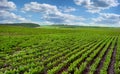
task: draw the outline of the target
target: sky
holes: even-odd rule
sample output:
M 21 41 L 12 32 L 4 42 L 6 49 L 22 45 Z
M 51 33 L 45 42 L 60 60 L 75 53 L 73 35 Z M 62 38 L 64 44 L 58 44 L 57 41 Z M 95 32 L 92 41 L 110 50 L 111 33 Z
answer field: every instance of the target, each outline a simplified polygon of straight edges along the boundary
M 59 24 L 77 25 L 88 26 L 109 26 L 120 27 L 120 0 L 0 0 L 0 23 L 36 23 L 42 25 Z

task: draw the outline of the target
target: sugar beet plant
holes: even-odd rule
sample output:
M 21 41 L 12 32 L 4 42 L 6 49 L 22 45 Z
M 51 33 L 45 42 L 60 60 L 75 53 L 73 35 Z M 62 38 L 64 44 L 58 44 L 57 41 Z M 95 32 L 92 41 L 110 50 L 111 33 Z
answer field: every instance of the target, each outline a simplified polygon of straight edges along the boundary
M 120 40 L 119 33 L 120 35 L 120 30 L 116 28 L 56 28 L 51 28 L 53 29 L 45 28 L 28 28 L 18 27 L 0 26 L 0 74 L 94 74 L 98 73 L 103 74 L 110 74 L 110 72 L 114 74 L 119 74 L 120 72 L 120 52 L 119 54 L 120 48 Z

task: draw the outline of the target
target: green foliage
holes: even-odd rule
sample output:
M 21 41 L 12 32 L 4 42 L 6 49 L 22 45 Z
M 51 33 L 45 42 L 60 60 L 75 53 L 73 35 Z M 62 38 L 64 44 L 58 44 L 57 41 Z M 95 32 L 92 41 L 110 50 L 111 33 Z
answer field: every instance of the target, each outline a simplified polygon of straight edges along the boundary
M 92 60 L 95 59 L 93 64 L 89 66 L 89 73 L 92 74 L 95 72 L 97 67 L 105 52 L 109 46 L 112 41 L 111 49 L 115 48 L 114 47 L 115 41 L 118 38 L 116 57 L 115 68 L 115 73 L 118 74 L 120 73 L 120 52 L 119 54 L 120 48 L 120 40 L 119 33 L 120 35 L 120 30 L 116 28 L 85 28 L 87 27 L 81 28 L 32 28 L 20 27 L 10 26 L 0 26 L 0 74 L 49 74 L 56 74 L 60 72 L 62 73 L 60 74 L 73 74 L 71 73 L 77 74 L 81 74 L 83 71 Z M 103 66 L 100 71 L 101 74 L 106 74 L 107 72 L 108 66 L 111 60 L 110 58 L 111 58 L 113 50 L 110 50 L 107 55 L 105 62 L 104 60 Z M 101 53 L 98 55 L 99 51 Z M 97 55 L 96 59 L 94 57 Z

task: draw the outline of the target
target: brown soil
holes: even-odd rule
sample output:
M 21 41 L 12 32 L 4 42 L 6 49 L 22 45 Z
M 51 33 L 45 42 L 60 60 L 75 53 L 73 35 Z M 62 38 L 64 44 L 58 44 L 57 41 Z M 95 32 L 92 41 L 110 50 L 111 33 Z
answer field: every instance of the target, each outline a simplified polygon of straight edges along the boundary
M 108 74 L 115 74 L 114 68 L 115 60 L 116 53 L 117 45 L 117 38 L 116 41 L 113 52 L 112 51 L 111 61 L 108 67 Z
M 99 63 L 97 67 L 95 72 L 93 73 L 96 74 L 100 74 L 100 71 L 103 66 L 103 64 L 109 51 L 111 48 L 110 48 L 112 43 L 113 42 L 111 42 L 107 49 L 102 57 L 102 58 Z
M 85 69 L 86 70 L 83 70 L 82 74 L 88 74 L 90 69 L 90 66 L 94 63 L 95 59 L 99 56 L 101 51 L 102 51 L 105 46 L 105 43 L 104 45 L 101 49 L 101 50 L 98 51 L 98 52 L 94 57 L 87 65 Z
M 67 65 L 60 69 L 61 70 L 56 73 L 57 74 L 61 74 L 62 72 L 67 70 L 70 64 L 69 62 Z M 75 60 L 82 56 L 82 54 L 86 52 L 85 50 L 81 55 L 78 55 L 80 56 L 76 58 L 70 63 L 74 62 L 74 60 Z M 92 45 L 89 49 L 93 47 Z M 82 49 L 84 49 L 83 47 Z M 87 47 L 87 46 L 86 45 L 86 47 Z
M 61 74 L 62 72 L 67 70 L 70 64 L 66 64 L 68 65 L 64 67 L 57 73 L 55 74 Z M 85 60 L 87 57 L 83 59 L 78 65 L 78 68 L 82 62 L 85 62 Z M 79 55 L 78 59 L 80 57 L 82 56 L 82 54 L 83 54 L 87 51 L 84 51 L 81 55 Z M 102 42 L 95 48 L 96 50 L 102 43 Z M 88 55 L 88 58 L 89 56 L 92 52 L 91 51 Z M 71 72 L 69 73 L 72 74 L 75 72 L 73 71 Z M 71 62 L 71 63 L 75 60 L 77 59 L 77 58 L 75 59 Z M 93 46 L 89 48 L 90 50 Z

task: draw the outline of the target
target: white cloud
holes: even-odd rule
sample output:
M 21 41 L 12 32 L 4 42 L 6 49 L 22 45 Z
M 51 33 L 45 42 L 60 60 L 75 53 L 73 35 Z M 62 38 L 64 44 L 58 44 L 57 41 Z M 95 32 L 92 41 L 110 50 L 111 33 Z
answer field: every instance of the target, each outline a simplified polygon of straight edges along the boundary
M 44 17 L 44 20 L 49 21 L 55 23 L 66 23 L 79 22 L 84 20 L 84 18 L 75 16 L 73 15 L 60 13 L 58 14 L 50 14 L 44 15 L 43 19 Z
M 0 10 L 12 10 L 16 9 L 16 5 L 11 1 L 5 0 L 0 0 Z
M 120 27 L 120 15 L 112 13 L 100 13 L 100 16 L 96 18 L 93 18 L 93 21 L 98 24 L 102 24 L 111 25 L 112 26 L 113 25 L 117 25 L 118 26 L 119 25 Z
M 19 22 L 26 22 L 27 20 L 21 16 L 19 15 L 14 14 L 16 13 L 11 12 L 16 9 L 16 6 L 14 2 L 6 0 L 0 0 L 0 23 L 6 23 Z
M 60 23 L 64 24 L 65 23 L 78 22 L 79 20 L 79 22 L 84 20 L 84 18 L 82 17 L 76 16 L 69 14 L 63 13 L 54 5 L 46 4 L 42 4 L 35 2 L 31 2 L 29 3 L 24 5 L 24 8 L 21 9 L 24 11 L 29 11 L 41 13 L 43 17 L 41 18 L 47 22 L 56 23 Z
M 47 4 L 42 4 L 35 2 L 31 2 L 29 3 L 24 5 L 24 8 L 21 9 L 24 11 L 31 11 L 36 12 L 47 13 L 45 14 L 50 13 L 59 13 L 59 12 L 56 6 L 51 5 Z
M 72 7 L 68 7 L 64 6 L 65 7 L 61 6 L 63 7 L 59 7 L 61 12 L 71 12 L 76 11 L 76 9 Z
M 8 11 L 2 10 L 0 12 L 0 22 L 4 23 L 4 22 L 8 23 L 9 22 L 14 22 L 19 21 L 23 22 L 28 21 L 26 19 L 20 16 Z
M 87 10 L 88 12 L 95 13 L 102 11 L 100 10 L 109 9 L 111 7 L 115 7 L 119 5 L 119 4 L 118 0 L 74 0 L 75 4 L 78 5 L 84 6 Z

